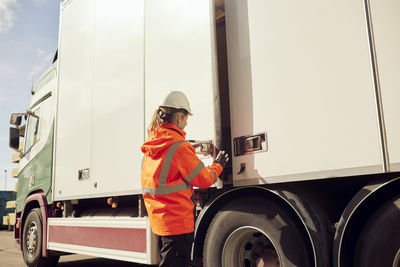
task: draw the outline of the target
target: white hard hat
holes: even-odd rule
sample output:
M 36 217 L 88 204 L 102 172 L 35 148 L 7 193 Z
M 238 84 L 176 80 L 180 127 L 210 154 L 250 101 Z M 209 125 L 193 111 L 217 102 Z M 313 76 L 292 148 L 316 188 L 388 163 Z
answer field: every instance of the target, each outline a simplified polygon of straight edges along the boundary
M 183 92 L 177 91 L 171 91 L 163 97 L 159 105 L 159 107 L 170 107 L 178 109 L 185 109 L 191 117 L 193 115 L 191 112 L 190 104 L 186 96 Z

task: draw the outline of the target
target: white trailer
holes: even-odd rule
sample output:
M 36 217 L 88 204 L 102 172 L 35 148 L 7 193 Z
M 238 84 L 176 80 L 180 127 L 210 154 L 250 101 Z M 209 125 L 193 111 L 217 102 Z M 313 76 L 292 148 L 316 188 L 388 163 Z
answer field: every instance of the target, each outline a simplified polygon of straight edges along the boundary
M 188 139 L 209 141 L 232 153 L 232 162 L 216 185 L 206 190 L 195 189 L 196 212 L 195 241 L 192 254 L 193 266 L 351 266 L 400 266 L 400 194 L 400 119 L 400 77 L 400 20 L 397 15 L 400 5 L 396 0 L 333 1 L 207 0 L 200 1 L 176 0 L 65 0 L 61 5 L 58 58 L 36 83 L 28 113 L 12 115 L 9 145 L 17 150 L 20 136 L 24 135 L 25 145 L 19 167 L 15 236 L 28 266 L 55 265 L 62 253 L 76 253 L 147 264 L 158 264 L 158 249 L 142 202 L 140 180 L 142 154 L 140 148 L 146 137 L 146 128 L 161 97 L 167 90 L 181 90 L 189 97 L 194 114 L 186 128 Z M 25 115 L 27 119 L 26 132 L 20 131 L 21 119 Z M 207 165 L 213 158 L 203 155 L 202 159 Z

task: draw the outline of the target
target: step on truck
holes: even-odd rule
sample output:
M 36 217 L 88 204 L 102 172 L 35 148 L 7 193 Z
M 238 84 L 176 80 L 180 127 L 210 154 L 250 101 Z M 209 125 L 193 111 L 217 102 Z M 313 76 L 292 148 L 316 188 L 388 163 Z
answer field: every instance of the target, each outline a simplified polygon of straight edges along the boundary
M 159 264 L 159 256 L 155 237 L 151 231 L 141 195 L 141 145 L 146 138 L 146 128 L 162 95 L 169 90 L 183 90 L 191 102 L 193 113 L 187 128 L 187 139 L 198 145 L 196 151 L 206 165 L 211 163 L 210 148 L 214 145 L 231 153 L 231 162 L 215 185 L 208 189 L 195 189 L 195 239 L 192 251 L 193 266 L 249 267 L 254 266 L 341 266 L 400 266 L 400 87 L 400 5 L 398 1 L 362 0 L 347 1 L 195 0 L 64 0 L 61 4 L 58 50 L 54 63 L 42 74 L 33 87 L 31 100 L 26 112 L 11 114 L 10 146 L 15 149 L 24 141 L 19 165 L 15 239 L 28 266 L 54 266 L 62 254 L 75 253 L 145 264 Z

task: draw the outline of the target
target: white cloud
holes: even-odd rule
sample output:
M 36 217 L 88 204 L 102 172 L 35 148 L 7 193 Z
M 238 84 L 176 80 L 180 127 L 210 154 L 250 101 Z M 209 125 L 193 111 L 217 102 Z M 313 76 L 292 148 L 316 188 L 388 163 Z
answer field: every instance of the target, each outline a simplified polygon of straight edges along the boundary
M 17 0 L 0 0 L 0 34 L 4 32 L 7 32 L 14 24 L 16 20 L 16 16 L 14 10 L 17 6 Z

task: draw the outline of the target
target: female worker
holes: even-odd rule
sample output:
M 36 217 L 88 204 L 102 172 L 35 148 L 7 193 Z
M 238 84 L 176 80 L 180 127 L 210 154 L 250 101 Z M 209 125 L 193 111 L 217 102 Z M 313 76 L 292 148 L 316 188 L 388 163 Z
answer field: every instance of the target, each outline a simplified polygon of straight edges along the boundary
M 156 234 L 161 256 L 161 262 L 159 266 L 164 266 L 184 267 L 189 266 L 191 249 L 194 237 L 194 205 L 191 199 L 193 192 L 193 186 L 201 188 L 208 188 L 216 182 L 229 158 L 225 151 L 220 152 L 210 167 L 205 168 L 201 160 L 196 156 L 194 147 L 185 141 L 186 134 L 183 130 L 187 124 L 188 115 L 192 115 L 188 99 L 182 92 L 173 91 L 166 95 L 155 112 L 148 128 L 148 138 L 141 148 L 145 155 L 143 163 L 141 179 L 144 200 L 152 230 Z

